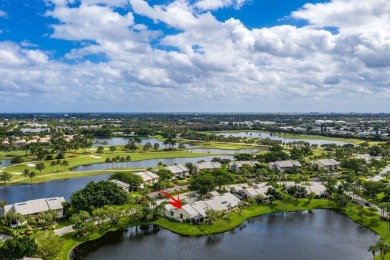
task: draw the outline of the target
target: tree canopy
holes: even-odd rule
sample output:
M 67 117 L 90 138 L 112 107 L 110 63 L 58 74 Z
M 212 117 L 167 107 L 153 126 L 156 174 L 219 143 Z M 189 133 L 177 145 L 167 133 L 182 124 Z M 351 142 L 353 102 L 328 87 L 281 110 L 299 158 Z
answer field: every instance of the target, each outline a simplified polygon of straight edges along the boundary
M 126 203 L 128 198 L 127 193 L 121 188 L 117 185 L 111 182 L 107 181 L 101 181 L 97 182 L 91 182 L 87 184 L 85 188 L 77 191 L 72 194 L 70 198 L 71 207 L 76 211 L 84 210 L 90 212 L 95 208 L 101 207 L 105 205 L 118 205 Z

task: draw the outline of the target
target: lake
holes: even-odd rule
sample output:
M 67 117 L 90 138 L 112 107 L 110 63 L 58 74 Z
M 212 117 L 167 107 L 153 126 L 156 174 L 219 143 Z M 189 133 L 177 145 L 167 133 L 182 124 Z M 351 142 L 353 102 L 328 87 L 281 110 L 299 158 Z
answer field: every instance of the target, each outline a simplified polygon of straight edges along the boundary
M 372 259 L 372 255 L 368 251 L 368 247 L 376 242 L 379 238 L 374 232 L 354 222 L 347 217 L 337 212 L 329 210 L 314 210 L 292 213 L 278 213 L 256 217 L 248 220 L 238 227 L 230 231 L 220 234 L 208 236 L 194 237 L 181 236 L 164 229 L 151 225 L 144 227 L 135 227 L 108 233 L 101 238 L 76 247 L 71 258 L 75 260 L 83 259 L 87 260 L 126 259 L 209 259 L 276 259 L 303 260 L 307 259 L 326 260 L 357 260 Z
M 104 175 L 89 176 L 77 178 L 50 181 L 38 184 L 28 185 L 18 185 L 14 186 L 0 187 L 0 200 L 4 200 L 9 204 L 30 200 L 43 198 L 58 197 L 64 197 L 66 201 L 69 201 L 70 196 L 74 191 L 79 190 L 83 188 L 91 181 L 95 181 L 106 180 L 109 178 L 109 174 L 102 174 Z
M 254 153 L 262 151 L 266 151 L 269 149 L 265 148 L 257 148 L 243 149 L 231 150 L 225 149 L 207 148 L 193 148 L 195 149 L 190 149 L 186 151 L 192 152 L 205 153 L 224 154 L 230 154 L 249 153 Z
M 258 138 L 266 139 L 267 138 L 274 140 L 278 140 L 283 142 L 284 143 L 288 143 L 302 141 L 307 142 L 311 144 L 315 144 L 319 145 L 326 144 L 332 144 L 343 145 L 348 144 L 350 143 L 336 140 L 320 140 L 302 139 L 296 138 L 298 139 L 286 138 L 276 135 L 270 135 L 269 133 L 263 132 L 237 132 L 233 133 L 213 133 L 217 135 L 222 135 L 226 137 L 231 136 L 237 137 Z
M 108 138 L 96 138 L 92 141 L 94 141 L 94 145 L 96 146 L 103 145 L 98 143 L 108 142 L 103 146 L 127 145 L 125 144 L 128 144 L 129 138 L 130 137 L 112 137 Z M 149 142 L 153 145 L 152 146 L 156 143 L 158 143 L 160 145 L 160 149 L 165 148 L 165 144 L 164 146 L 163 142 L 159 141 L 155 138 L 141 138 L 141 144 L 136 144 L 142 146 L 148 142 Z M 189 144 L 185 144 L 185 146 L 186 148 L 195 147 L 195 145 Z M 176 148 L 177 146 L 179 144 L 176 144 Z
M 11 165 L 11 161 L 9 160 L 0 160 L 1 164 L 0 165 L 0 169 L 2 167 L 6 167 L 10 165 Z
M 121 168 L 129 167 L 140 168 L 145 168 L 157 166 L 161 162 L 167 165 L 179 164 L 183 164 L 187 162 L 195 163 L 201 160 L 208 161 L 212 160 L 212 158 L 217 157 L 224 159 L 232 159 L 233 156 L 222 155 L 224 156 L 207 156 L 191 158 L 179 158 L 157 159 L 151 159 L 147 160 L 135 161 L 119 163 L 98 163 L 94 164 L 77 166 L 71 169 L 71 171 L 76 171 L 74 172 L 83 171 L 102 170 L 106 169 Z

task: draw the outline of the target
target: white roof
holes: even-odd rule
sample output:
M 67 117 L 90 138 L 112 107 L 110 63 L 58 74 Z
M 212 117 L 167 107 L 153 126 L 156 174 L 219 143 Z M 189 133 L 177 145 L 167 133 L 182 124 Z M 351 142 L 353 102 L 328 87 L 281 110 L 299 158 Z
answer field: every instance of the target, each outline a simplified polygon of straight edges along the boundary
M 128 190 L 130 186 L 130 184 L 123 182 L 119 180 L 117 180 L 113 179 L 115 180 L 111 180 L 109 181 L 118 185 L 118 186 L 126 190 Z
M 278 167 L 288 167 L 299 166 L 303 166 L 299 163 L 301 162 L 295 161 L 277 161 L 274 163 L 280 166 Z
M 142 177 L 143 181 L 146 182 L 156 179 L 160 178 L 159 177 L 158 175 L 152 172 L 148 171 L 143 171 L 145 172 L 140 172 L 134 173 L 137 175 L 141 177 Z
M 336 160 L 334 159 L 322 159 L 320 160 L 314 161 L 314 163 L 323 165 L 324 166 L 336 166 L 341 164 Z
M 33 200 L 7 205 L 4 208 L 4 212 L 5 214 L 11 211 L 13 211 L 22 215 L 27 215 L 41 213 L 39 212 L 44 212 L 50 210 L 54 210 L 63 209 L 62 202 L 66 202 L 65 201 L 64 197 L 55 197 L 53 198 L 48 198 Z
M 201 170 L 202 169 L 211 169 L 220 168 L 222 167 L 220 163 L 218 162 L 200 162 L 202 163 L 198 163 L 194 164 Z
M 188 171 L 190 170 L 186 167 L 182 165 L 173 165 L 165 167 L 165 169 L 169 170 L 173 173 L 176 174 Z
M 255 161 L 236 161 L 234 162 L 229 163 L 229 165 L 233 165 L 234 164 L 238 167 L 240 168 L 245 164 L 252 166 L 254 166 L 259 163 Z

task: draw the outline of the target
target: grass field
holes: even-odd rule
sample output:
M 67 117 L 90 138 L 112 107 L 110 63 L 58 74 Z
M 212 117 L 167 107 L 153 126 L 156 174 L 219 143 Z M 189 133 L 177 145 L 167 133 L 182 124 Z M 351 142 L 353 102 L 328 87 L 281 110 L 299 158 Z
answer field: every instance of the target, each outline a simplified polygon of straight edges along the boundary
M 166 151 L 134 153 L 125 153 L 121 151 L 112 153 L 96 154 L 77 154 L 77 157 L 69 157 L 65 159 L 69 162 L 69 167 L 66 169 L 54 166 L 52 169 L 50 166 L 50 161 L 43 161 L 45 165 L 45 169 L 40 173 L 33 167 L 28 166 L 29 163 L 39 163 L 35 161 L 26 162 L 18 165 L 8 166 L 2 170 L 9 172 L 13 175 L 12 181 L 6 184 L 8 185 L 30 183 L 30 179 L 26 179 L 21 173 L 26 169 L 36 172 L 37 176 L 32 179 L 33 183 L 38 183 L 51 180 L 71 178 L 102 174 L 115 171 L 145 169 L 143 168 L 126 168 L 102 170 L 97 171 L 79 172 L 72 172 L 67 169 L 81 165 L 86 165 L 96 163 L 104 163 L 106 158 L 112 158 L 118 156 L 122 157 L 131 156 L 131 161 L 137 161 L 151 159 L 176 158 L 193 158 L 205 156 L 210 156 L 210 154 L 181 151 Z

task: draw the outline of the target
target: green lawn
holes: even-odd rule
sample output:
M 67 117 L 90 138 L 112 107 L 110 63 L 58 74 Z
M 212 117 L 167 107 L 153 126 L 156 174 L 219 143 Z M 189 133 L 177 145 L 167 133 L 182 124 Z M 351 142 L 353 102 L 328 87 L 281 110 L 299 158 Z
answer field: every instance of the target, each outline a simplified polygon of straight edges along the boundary
M 33 183 L 39 183 L 51 180 L 71 178 L 103 174 L 108 172 L 128 170 L 139 170 L 145 168 L 124 168 L 103 170 L 83 172 L 72 172 L 59 167 L 57 173 L 57 167 L 50 168 L 50 161 L 43 161 L 45 165 L 45 169 L 40 173 L 33 167 L 28 167 L 27 163 L 37 163 L 39 162 L 31 162 L 26 162 L 22 164 L 7 167 L 3 170 L 14 174 L 11 182 L 7 183 L 7 185 L 27 183 L 30 183 L 30 179 L 26 179 L 21 173 L 26 169 L 37 172 L 37 177 L 33 178 Z M 95 154 L 87 154 L 89 155 L 82 154 L 75 157 L 69 157 L 65 159 L 69 162 L 69 168 L 75 167 L 80 165 L 84 165 L 96 163 L 104 163 L 106 158 L 112 158 L 118 156 L 122 157 L 131 156 L 132 161 L 137 161 L 151 159 L 176 158 L 192 158 L 197 157 L 208 156 L 211 154 L 180 151 L 169 151 L 147 152 L 135 152 L 131 153 L 118 151 L 113 153 Z M 95 158 L 90 156 L 98 156 L 102 158 Z

